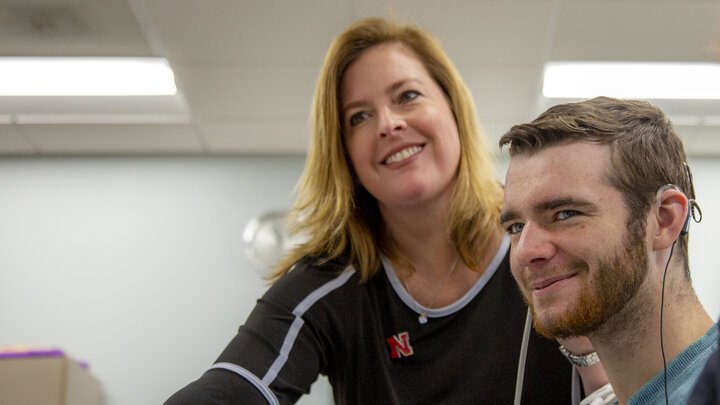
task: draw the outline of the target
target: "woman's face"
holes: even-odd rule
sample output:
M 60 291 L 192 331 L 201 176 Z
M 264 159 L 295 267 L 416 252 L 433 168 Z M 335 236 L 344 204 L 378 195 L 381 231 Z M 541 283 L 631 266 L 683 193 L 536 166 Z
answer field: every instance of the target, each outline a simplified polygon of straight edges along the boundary
M 343 130 L 347 149 L 354 169 L 361 183 L 378 201 L 381 208 L 416 206 L 436 202 L 440 199 L 448 200 L 454 187 L 460 154 L 460 144 L 457 126 L 448 101 L 440 86 L 432 79 L 422 63 L 408 47 L 400 43 L 386 43 L 367 49 L 347 68 L 342 79 L 340 92 Z

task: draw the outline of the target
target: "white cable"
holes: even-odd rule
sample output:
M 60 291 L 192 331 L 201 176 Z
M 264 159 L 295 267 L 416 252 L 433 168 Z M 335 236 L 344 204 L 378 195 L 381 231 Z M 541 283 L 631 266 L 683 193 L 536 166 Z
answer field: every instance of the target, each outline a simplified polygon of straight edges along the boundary
M 522 393 L 525 367 L 527 355 L 532 319 L 530 310 L 528 307 L 526 318 L 520 352 L 516 383 L 514 401 L 514 405 L 520 405 Z

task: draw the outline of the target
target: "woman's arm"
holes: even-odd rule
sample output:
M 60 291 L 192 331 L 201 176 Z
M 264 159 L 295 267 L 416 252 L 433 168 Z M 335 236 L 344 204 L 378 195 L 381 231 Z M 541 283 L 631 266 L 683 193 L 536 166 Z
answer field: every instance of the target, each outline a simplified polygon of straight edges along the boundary
M 603 387 L 609 383 L 601 362 L 598 361 L 591 365 L 584 366 L 573 363 L 579 375 L 582 382 L 584 392 L 588 395 Z M 584 356 L 595 352 L 589 338 L 582 336 L 563 339 L 558 339 L 558 341 L 566 351 L 576 356 Z
M 239 329 L 238 333 L 218 358 L 215 364 L 198 379 L 169 398 L 166 405 L 199 403 L 208 404 L 293 404 L 304 394 L 308 393 L 318 374 L 327 372 L 327 349 L 320 336 L 324 325 L 308 324 L 304 312 L 325 296 L 317 290 L 332 291 L 327 285 L 334 283 L 341 285 L 351 275 L 347 273 L 318 277 L 317 271 L 310 275 L 297 268 L 273 285 L 258 302 L 245 323 Z

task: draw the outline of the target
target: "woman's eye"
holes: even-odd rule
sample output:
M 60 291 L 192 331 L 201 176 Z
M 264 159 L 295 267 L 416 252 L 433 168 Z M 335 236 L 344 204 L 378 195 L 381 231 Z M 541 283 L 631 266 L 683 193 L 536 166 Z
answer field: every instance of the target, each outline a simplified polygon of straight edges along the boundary
M 413 100 L 420 96 L 420 95 L 421 94 L 416 91 L 412 90 L 408 90 L 400 94 L 399 98 L 399 102 L 402 103 L 408 102 Z
M 350 127 L 353 127 L 363 122 L 368 116 L 368 114 L 364 112 L 360 112 L 353 114 L 348 120 Z
M 557 220 L 565 220 L 579 214 L 579 212 L 574 210 L 564 210 L 557 212 L 556 217 Z
M 506 228 L 507 233 L 512 235 L 521 232 L 524 227 L 524 224 L 520 223 L 513 223 L 507 227 Z

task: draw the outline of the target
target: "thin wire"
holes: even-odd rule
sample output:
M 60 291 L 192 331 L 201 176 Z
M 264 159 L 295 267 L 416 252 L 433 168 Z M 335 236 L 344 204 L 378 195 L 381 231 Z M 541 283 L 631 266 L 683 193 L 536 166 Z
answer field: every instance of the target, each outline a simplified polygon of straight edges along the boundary
M 664 385 L 665 401 L 666 405 L 669 405 L 667 377 L 667 366 L 666 357 L 664 349 L 663 332 L 663 324 L 664 302 L 664 298 L 666 279 L 668 269 L 669 265 L 677 239 L 676 239 L 671 246 L 670 255 L 667 261 L 664 272 L 663 277 L 661 297 L 660 325 L 660 339 L 662 356 L 663 360 L 664 380 Z
M 520 353 L 516 382 L 514 402 L 515 405 L 520 405 L 521 401 L 527 355 L 529 341 L 529 337 L 531 329 L 532 319 L 530 308 L 528 308 L 525 323 Z

